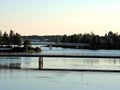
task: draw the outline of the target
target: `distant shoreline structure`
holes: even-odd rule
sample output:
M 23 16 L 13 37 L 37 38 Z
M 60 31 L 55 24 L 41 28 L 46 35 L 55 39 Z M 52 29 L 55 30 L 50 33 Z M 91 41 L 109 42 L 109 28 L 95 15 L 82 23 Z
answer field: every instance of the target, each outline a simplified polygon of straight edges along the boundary
M 117 50 L 116 49 L 120 50 L 120 34 L 116 33 L 114 33 L 111 31 L 110 31 L 103 36 L 95 35 L 93 32 L 89 33 L 82 34 L 80 33 L 81 34 L 66 35 L 59 35 L 43 36 L 39 36 L 35 35 L 29 36 L 22 36 L 23 40 L 25 40 L 27 38 L 33 42 L 47 42 L 62 43 L 77 43 L 88 44 L 91 46 L 87 47 L 77 47 L 78 49 L 91 49 L 93 50 L 96 49 L 94 50 L 99 49 L 105 49 L 110 50 L 108 49 L 112 50 L 110 49 L 115 50 L 113 49 Z M 68 46 L 53 45 L 55 46 L 53 47 L 57 47 L 70 48 L 76 48 L 76 47 Z
M 31 42 L 53 42 L 57 43 L 51 46 L 56 47 L 69 48 L 84 49 L 89 49 L 96 50 L 100 49 L 115 50 L 113 49 L 118 50 L 120 50 L 120 34 L 116 33 L 114 33 L 111 31 L 110 31 L 103 36 L 95 35 L 93 32 L 89 33 L 82 34 L 80 33 L 81 34 L 65 35 L 60 35 L 44 36 L 39 36 L 35 35 L 29 36 L 21 36 L 20 34 L 16 33 L 13 32 L 15 31 L 10 30 L 9 34 L 6 32 L 5 32 L 2 34 L 1 30 L 0 33 L 0 47 L 12 47 L 13 49 L 13 46 L 15 50 L 19 48 L 21 48 L 21 50 L 17 50 L 18 51 L 22 51 L 22 50 L 27 52 L 32 52 L 36 51 L 36 50 L 32 48 L 34 47 L 31 47 Z M 36 47 L 37 50 L 38 51 L 41 51 L 40 47 Z M 71 45 L 66 45 L 64 44 L 68 43 Z M 76 44 L 77 45 L 72 46 L 75 42 Z M 83 46 L 77 44 L 84 44 Z M 22 44 L 25 47 L 21 47 Z M 59 44 L 62 43 L 61 45 Z M 48 46 L 50 45 L 45 45 Z

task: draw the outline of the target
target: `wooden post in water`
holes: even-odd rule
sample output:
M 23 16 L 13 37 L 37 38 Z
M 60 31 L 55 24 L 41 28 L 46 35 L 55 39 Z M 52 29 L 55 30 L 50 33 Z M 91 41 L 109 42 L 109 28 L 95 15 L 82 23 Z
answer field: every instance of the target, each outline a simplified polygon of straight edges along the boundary
M 39 69 L 43 69 L 43 57 L 39 57 L 39 62 L 38 60 L 39 68 Z

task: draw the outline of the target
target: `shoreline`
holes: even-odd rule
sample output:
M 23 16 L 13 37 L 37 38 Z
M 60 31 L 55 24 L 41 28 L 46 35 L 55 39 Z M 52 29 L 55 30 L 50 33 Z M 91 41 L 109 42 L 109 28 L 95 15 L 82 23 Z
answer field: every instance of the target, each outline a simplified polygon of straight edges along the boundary
M 82 48 L 79 48 L 67 46 L 54 46 L 56 45 L 52 46 L 53 47 L 59 48 L 57 47 L 63 48 L 76 49 L 81 50 L 79 49 L 88 50 L 120 50 L 120 48 L 99 48 L 95 49 L 91 48 L 84 48 L 86 47 Z M 49 49 L 49 46 L 42 46 L 44 47 L 48 47 Z M 51 48 L 51 47 L 50 47 L 50 48 Z
M 27 52 L 31 53 L 37 52 L 41 52 L 41 48 L 35 47 L 37 48 L 33 47 L 28 47 L 28 50 L 26 52 L 26 48 L 24 47 L 12 47 L 8 46 L 10 47 L 0 47 L 0 53 L 7 53 L 5 52 L 10 53 L 21 53 L 25 52 L 29 53 Z

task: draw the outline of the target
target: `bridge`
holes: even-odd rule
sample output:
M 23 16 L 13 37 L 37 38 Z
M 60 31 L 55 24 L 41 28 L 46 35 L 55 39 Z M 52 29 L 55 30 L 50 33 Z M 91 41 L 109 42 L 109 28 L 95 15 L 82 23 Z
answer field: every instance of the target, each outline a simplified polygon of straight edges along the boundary
M 64 46 L 69 47 L 77 47 L 75 48 L 83 47 L 81 48 L 86 47 L 90 47 L 90 44 L 78 43 L 62 43 L 48 42 L 32 42 L 32 45 L 43 45 L 53 47 L 53 46 L 64 47 Z
M 50 57 L 57 58 L 55 57 L 60 58 L 107 58 L 120 59 L 120 56 L 108 56 L 94 55 L 87 55 L 83 54 L 85 55 L 77 54 L 50 54 L 36 53 L 0 53 L 0 57 L 38 57 L 39 70 L 42 70 L 43 68 L 43 58 L 46 57 Z
M 0 57 L 55 57 L 68 58 L 111 58 L 116 59 L 114 58 L 119 59 L 120 59 L 120 56 L 116 55 L 112 56 L 112 55 L 107 56 L 109 55 L 103 55 L 105 56 L 101 55 L 94 55 L 80 54 L 50 54 L 36 53 L 0 53 Z

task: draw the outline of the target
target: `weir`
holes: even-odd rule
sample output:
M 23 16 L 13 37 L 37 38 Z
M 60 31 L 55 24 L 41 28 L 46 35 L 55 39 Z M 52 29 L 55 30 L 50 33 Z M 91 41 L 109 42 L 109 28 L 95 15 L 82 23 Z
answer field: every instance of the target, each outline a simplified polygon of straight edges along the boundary
M 46 70 L 42 67 L 44 66 L 43 58 L 46 57 L 52 58 L 50 57 L 55 58 L 107 58 L 120 59 L 120 56 L 107 56 L 93 55 L 85 55 L 81 54 L 83 55 L 79 54 L 80 55 L 76 54 L 49 54 L 35 53 L 0 53 L 0 57 L 38 57 L 38 69 L 41 70 Z M 112 71 L 118 72 L 116 71 L 120 72 L 120 70 L 94 70 L 88 69 L 90 70 L 86 69 L 71 69 L 71 71 L 103 71 L 114 72 Z M 45 69 L 48 70 L 56 70 L 54 69 Z M 60 69 L 63 70 L 69 70 L 67 69 Z

